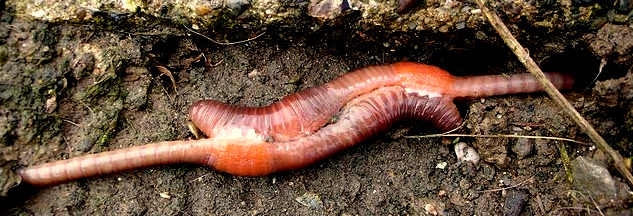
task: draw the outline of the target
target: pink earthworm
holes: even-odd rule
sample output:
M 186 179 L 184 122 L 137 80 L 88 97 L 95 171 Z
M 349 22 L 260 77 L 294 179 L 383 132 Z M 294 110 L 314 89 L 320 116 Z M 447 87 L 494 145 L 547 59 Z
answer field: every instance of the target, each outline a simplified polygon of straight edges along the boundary
M 191 120 L 210 138 L 190 141 L 167 141 L 111 151 L 28 167 L 17 171 L 24 183 L 39 186 L 49 186 L 83 178 L 108 174 L 151 166 L 178 163 L 191 163 L 207 165 L 224 172 L 244 176 L 262 176 L 281 171 L 293 170 L 304 167 L 358 143 L 386 129 L 398 120 L 410 120 L 427 122 L 442 132 L 460 126 L 462 119 L 453 102 L 454 98 L 475 98 L 503 94 L 536 92 L 542 89 L 533 77 L 524 74 L 505 76 L 454 77 L 447 72 L 437 67 L 414 63 L 398 63 L 392 65 L 367 67 L 344 75 L 326 84 L 296 93 L 265 107 L 242 107 L 227 105 L 212 101 L 198 101 L 190 109 Z M 570 88 L 573 83 L 573 77 L 557 73 L 547 73 L 548 78 L 560 89 Z
M 269 141 L 284 141 L 312 133 L 327 124 L 340 110 L 351 99 L 385 86 L 401 86 L 410 92 L 417 92 L 423 95 L 436 96 L 440 95 L 451 98 L 475 98 L 506 94 L 525 93 L 542 91 L 541 87 L 535 79 L 529 74 L 520 74 L 509 76 L 497 75 L 469 77 L 455 77 L 443 70 L 433 66 L 411 63 L 399 63 L 391 65 L 366 67 L 344 75 L 325 84 L 293 94 L 267 106 L 259 107 L 242 107 L 218 102 L 211 100 L 203 100 L 195 102 L 190 109 L 191 120 L 203 133 L 210 137 L 225 136 L 233 132 L 235 128 L 246 128 L 253 129 L 255 133 L 263 135 Z M 570 88 L 573 83 L 573 77 L 559 73 L 547 73 L 548 78 L 558 87 L 562 89 Z

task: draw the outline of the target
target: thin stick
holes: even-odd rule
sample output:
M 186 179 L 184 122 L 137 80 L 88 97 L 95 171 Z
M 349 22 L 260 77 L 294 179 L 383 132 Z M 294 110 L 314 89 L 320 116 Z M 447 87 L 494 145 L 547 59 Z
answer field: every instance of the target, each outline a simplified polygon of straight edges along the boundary
M 184 25 L 182 26 L 186 28 L 186 29 L 193 33 L 203 37 L 217 44 L 222 45 L 231 45 L 248 42 L 256 39 L 265 34 L 265 31 L 256 36 L 252 38 L 240 41 L 233 42 L 229 42 L 225 43 L 226 42 L 220 42 L 209 37 L 205 35 L 195 31 L 191 29 Z
M 155 66 L 160 73 L 161 71 L 161 75 L 165 75 L 169 77 L 167 78 L 171 78 L 170 79 L 174 88 L 174 90 L 177 94 L 177 88 L 175 79 L 172 73 L 168 69 L 163 66 Z
M 601 210 L 601 209 L 594 199 L 593 196 L 589 195 L 589 197 L 594 205 L 596 209 L 597 209 L 601 216 L 604 216 L 604 214 Z
M 614 166 L 622 175 L 627 181 L 630 186 L 633 186 L 633 177 L 624 164 L 621 155 L 612 148 L 606 142 L 595 130 L 573 107 L 554 86 L 546 77 L 528 53 L 513 36 L 506 26 L 502 22 L 497 14 L 486 6 L 484 0 L 476 0 L 483 13 L 497 31 L 501 37 L 533 76 L 539 81 L 543 88 L 558 105 L 575 121 L 600 149 L 608 155 Z
M 446 137 L 464 137 L 487 138 L 519 138 L 538 139 L 542 139 L 555 140 L 564 141 L 585 145 L 590 145 L 587 143 L 571 139 L 558 137 L 535 136 L 519 135 L 510 135 L 506 134 L 490 135 L 483 135 L 461 134 L 429 134 L 431 135 L 411 136 L 405 136 L 405 138 L 423 138 Z
M 82 126 L 79 124 L 66 119 L 61 118 L 63 119 L 62 120 L 75 126 L 80 127 Z
M 202 181 L 203 178 L 213 173 L 207 173 L 207 174 L 200 176 L 194 179 L 189 181 L 188 183 L 191 183 L 195 181 L 200 181 L 198 182 Z

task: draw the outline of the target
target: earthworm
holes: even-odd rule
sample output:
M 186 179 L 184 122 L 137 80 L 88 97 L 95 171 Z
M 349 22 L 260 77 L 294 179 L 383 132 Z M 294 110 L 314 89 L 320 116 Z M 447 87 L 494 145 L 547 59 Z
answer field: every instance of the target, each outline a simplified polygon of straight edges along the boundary
M 426 121 L 442 132 L 460 126 L 462 119 L 453 102 L 454 98 L 470 98 L 509 93 L 527 93 L 541 90 L 534 78 L 525 75 L 469 77 L 465 78 L 454 77 L 437 67 L 413 63 L 398 63 L 393 65 L 368 67 L 349 73 L 323 85 L 296 93 L 268 106 L 260 107 L 242 107 L 226 105 L 210 101 L 196 102 L 191 109 L 191 119 L 211 138 L 188 141 L 168 141 L 89 155 L 25 168 L 18 171 L 23 182 L 37 186 L 49 186 L 83 178 L 158 165 L 178 163 L 191 163 L 207 165 L 224 172 L 244 176 L 261 176 L 276 172 L 302 168 L 362 141 L 386 129 L 399 120 Z M 572 77 L 551 72 L 548 77 L 559 89 L 570 88 L 573 82 Z
M 283 141 L 312 133 L 327 124 L 336 113 L 351 99 L 384 86 L 401 86 L 412 92 L 416 91 L 433 96 L 441 95 L 452 98 L 474 98 L 505 94 L 524 93 L 542 91 L 541 87 L 537 81 L 528 74 L 520 74 L 509 76 L 497 75 L 469 77 L 454 77 L 447 72 L 437 67 L 427 65 L 411 63 L 398 63 L 391 65 L 366 67 L 344 75 L 323 85 L 308 89 L 288 96 L 275 103 L 261 107 L 243 107 L 226 104 L 211 100 L 202 100 L 194 103 L 190 109 L 191 120 L 203 133 L 210 137 L 230 135 L 237 126 L 252 129 L 257 133 L 263 135 L 267 140 Z M 558 87 L 564 89 L 571 87 L 573 83 L 573 76 L 557 73 L 547 73 L 548 78 Z

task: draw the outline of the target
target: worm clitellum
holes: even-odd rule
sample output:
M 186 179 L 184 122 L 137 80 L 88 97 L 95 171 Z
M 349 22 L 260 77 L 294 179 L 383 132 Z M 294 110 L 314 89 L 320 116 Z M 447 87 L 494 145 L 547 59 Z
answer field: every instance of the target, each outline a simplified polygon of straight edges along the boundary
M 207 165 L 224 172 L 245 176 L 261 176 L 276 172 L 302 168 L 362 141 L 386 129 L 398 120 L 410 120 L 427 122 L 442 132 L 461 125 L 461 117 L 453 102 L 454 98 L 474 98 L 505 94 L 537 92 L 542 90 L 537 81 L 528 74 L 505 76 L 498 75 L 471 77 L 455 77 L 440 68 L 416 63 L 397 63 L 392 65 L 367 67 L 346 74 L 328 83 L 290 95 L 275 103 L 262 107 L 241 107 L 205 100 L 196 102 L 190 109 L 191 120 L 210 138 L 190 141 L 167 141 L 100 153 L 28 167 L 18 171 L 24 183 L 39 186 L 48 186 L 84 178 L 151 166 L 178 163 L 191 163 Z M 557 73 L 547 73 L 548 77 L 558 89 L 567 89 L 573 85 L 573 77 Z

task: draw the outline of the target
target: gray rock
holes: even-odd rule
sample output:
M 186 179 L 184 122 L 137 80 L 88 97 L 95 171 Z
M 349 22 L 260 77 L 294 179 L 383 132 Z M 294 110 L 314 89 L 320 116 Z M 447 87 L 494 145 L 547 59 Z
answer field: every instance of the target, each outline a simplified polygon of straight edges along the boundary
M 523 190 L 510 189 L 506 191 L 506 195 L 504 203 L 503 211 L 504 215 L 509 216 L 516 216 L 520 214 L 525 205 L 525 204 L 529 197 L 529 194 L 524 190 Z
M 225 6 L 231 10 L 237 13 L 244 9 L 246 5 L 247 6 L 250 5 L 250 0 L 225 0 Z
M 571 161 L 572 174 L 574 181 L 574 186 L 579 189 L 587 192 L 599 199 L 607 198 L 608 199 L 616 197 L 617 193 L 615 182 L 607 169 L 601 165 L 590 159 L 580 156 Z
M 525 158 L 527 156 L 532 153 L 534 146 L 534 145 L 531 141 L 531 140 L 523 138 L 524 139 L 518 139 L 516 143 L 511 147 L 511 150 L 516 154 L 519 159 Z

